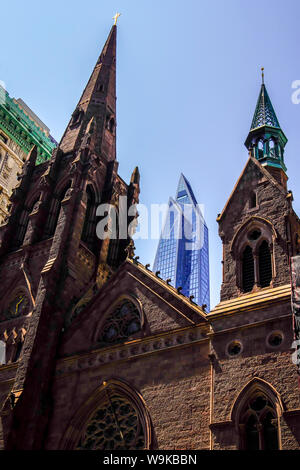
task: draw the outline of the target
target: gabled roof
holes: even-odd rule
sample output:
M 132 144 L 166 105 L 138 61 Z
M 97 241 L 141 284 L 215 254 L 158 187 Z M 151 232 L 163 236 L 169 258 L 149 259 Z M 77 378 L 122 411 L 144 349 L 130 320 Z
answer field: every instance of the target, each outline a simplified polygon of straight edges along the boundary
M 243 177 L 246 172 L 249 165 L 251 164 L 255 164 L 264 175 L 264 176 L 270 180 L 271 184 L 272 184 L 277 187 L 278 190 L 285 196 L 288 194 L 285 190 L 276 180 L 269 172 L 269 171 L 264 168 L 256 159 L 251 156 L 249 156 L 249 157 L 244 168 L 233 189 L 223 209 L 221 214 L 217 217 L 217 221 L 220 222 L 224 215 L 230 202 L 234 195 Z
M 186 325 L 196 325 L 202 323 L 207 323 L 207 315 L 201 307 L 191 301 L 186 297 L 178 292 L 178 290 L 167 283 L 141 264 L 136 261 L 127 258 L 117 271 L 113 273 L 106 283 L 101 288 L 98 292 L 96 292 L 73 321 L 68 328 L 67 335 L 68 337 L 73 330 L 77 328 L 78 324 L 82 326 L 85 319 L 90 313 L 95 310 L 95 307 L 101 304 L 103 299 L 108 297 L 112 289 L 116 287 L 127 275 L 130 276 L 145 288 L 150 290 L 153 295 L 161 299 L 167 308 L 171 308 Z

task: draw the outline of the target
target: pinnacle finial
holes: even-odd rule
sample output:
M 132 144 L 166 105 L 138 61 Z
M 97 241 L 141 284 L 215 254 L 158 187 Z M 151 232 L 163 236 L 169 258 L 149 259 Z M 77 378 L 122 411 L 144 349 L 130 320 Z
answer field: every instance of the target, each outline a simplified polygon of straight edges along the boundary
M 114 25 L 117 25 L 117 22 L 118 18 L 122 15 L 120 13 L 116 13 L 114 17 L 113 16 L 114 21 Z
M 262 76 L 262 84 L 264 84 L 264 67 L 261 68 Z

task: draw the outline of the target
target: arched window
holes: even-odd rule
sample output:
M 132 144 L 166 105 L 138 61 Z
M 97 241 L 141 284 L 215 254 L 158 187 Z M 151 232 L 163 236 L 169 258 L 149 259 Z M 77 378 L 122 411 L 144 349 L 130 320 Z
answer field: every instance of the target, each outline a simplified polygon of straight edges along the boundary
M 30 206 L 25 206 L 20 218 L 20 221 L 16 240 L 15 245 L 17 247 L 21 246 L 23 244 L 29 222 L 29 217 L 35 205 L 38 202 L 39 198 L 38 196 Z
M 240 416 L 241 446 L 244 450 L 278 450 L 279 446 L 278 438 L 277 419 L 277 414 L 274 405 L 263 392 L 259 391 L 251 396 L 246 402 Z
M 256 207 L 257 205 L 257 196 L 256 192 L 252 191 L 250 195 L 249 202 L 249 208 L 251 209 Z
M 70 180 L 68 183 L 52 201 L 51 208 L 47 223 L 46 225 L 45 234 L 46 237 L 50 237 L 54 235 L 56 228 L 58 220 L 61 207 L 61 204 L 67 192 L 71 185 L 71 184 Z
M 115 126 L 115 121 L 114 117 L 110 116 L 108 116 L 107 119 L 107 129 L 112 133 L 114 132 Z
M 265 287 L 269 286 L 272 279 L 272 263 L 270 250 L 267 241 L 263 241 L 260 246 L 259 249 L 259 279 L 260 285 L 261 287 Z
M 140 313 L 136 305 L 132 302 L 126 299 L 125 299 L 116 307 L 106 320 L 99 336 L 98 341 L 103 345 L 108 345 L 121 342 L 140 331 L 141 329 L 141 322 Z
M 71 125 L 73 127 L 74 127 L 80 124 L 81 121 L 84 113 L 82 109 L 78 108 L 74 111 L 74 112 L 72 116 Z
M 95 197 L 94 192 L 91 185 L 88 184 L 86 193 L 87 197 L 86 210 L 84 223 L 81 238 L 83 242 L 85 242 L 89 249 L 93 252 L 93 247 L 95 239 L 96 229 L 96 216 Z
M 116 379 L 113 378 L 103 381 L 88 399 L 85 398 L 80 408 L 75 413 L 59 445 L 59 449 L 70 450 L 141 450 L 152 449 L 156 444 L 150 415 L 145 402 L 141 394 L 127 383 Z
M 243 253 L 242 260 L 242 277 L 243 281 L 242 284 L 244 292 L 251 292 L 254 286 L 255 279 L 254 270 L 254 260 L 252 250 L 251 248 L 248 244 Z
M 77 450 L 141 450 L 145 449 L 145 434 L 143 425 L 137 408 L 129 398 L 113 390 L 107 388 L 101 404 L 91 416 L 85 426 L 81 437 L 76 447 Z

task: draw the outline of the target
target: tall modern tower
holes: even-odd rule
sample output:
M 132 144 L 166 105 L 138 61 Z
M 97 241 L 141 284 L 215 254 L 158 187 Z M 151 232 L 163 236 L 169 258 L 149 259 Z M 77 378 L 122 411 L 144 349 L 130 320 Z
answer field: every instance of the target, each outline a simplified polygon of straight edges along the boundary
M 168 206 L 168 210 L 158 246 L 153 268 L 155 272 L 160 271 L 160 276 L 164 279 L 171 279 L 170 283 L 177 288 L 182 287 L 182 294 L 189 297 L 193 295 L 193 301 L 199 305 L 206 304 L 208 311 L 210 307 L 209 272 L 208 229 L 202 213 L 189 183 L 183 174 L 181 174 L 175 199 L 170 197 Z

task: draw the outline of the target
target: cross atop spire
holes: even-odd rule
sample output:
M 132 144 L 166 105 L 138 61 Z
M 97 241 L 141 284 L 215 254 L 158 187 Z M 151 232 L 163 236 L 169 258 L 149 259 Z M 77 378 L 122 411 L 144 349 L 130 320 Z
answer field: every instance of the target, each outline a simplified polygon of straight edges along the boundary
M 117 25 L 118 18 L 122 15 L 120 13 L 116 13 L 114 17 L 113 16 L 114 21 L 114 25 Z

